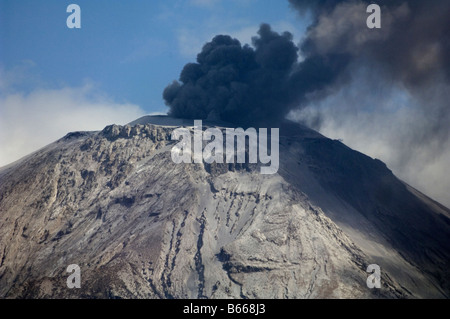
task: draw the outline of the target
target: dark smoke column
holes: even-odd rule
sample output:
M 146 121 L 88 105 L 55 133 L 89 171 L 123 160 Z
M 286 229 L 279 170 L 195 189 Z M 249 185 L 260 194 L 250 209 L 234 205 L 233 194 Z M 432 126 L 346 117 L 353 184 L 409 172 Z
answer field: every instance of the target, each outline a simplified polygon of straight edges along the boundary
M 185 66 L 181 73 L 179 81 L 175 81 L 164 90 L 163 96 L 166 103 L 170 108 L 169 115 L 176 117 L 195 119 L 205 119 L 209 116 L 220 117 L 221 120 L 244 126 L 268 124 L 273 124 L 284 118 L 291 108 L 299 106 L 302 102 L 306 93 L 319 89 L 333 80 L 336 73 L 336 64 L 334 60 L 317 56 L 307 57 L 304 62 L 298 63 L 298 49 L 292 41 L 292 35 L 287 32 L 279 34 L 271 30 L 270 25 L 262 24 L 258 32 L 258 36 L 252 39 L 253 48 L 247 45 L 242 46 L 239 41 L 225 35 L 218 35 L 210 42 L 205 45 L 197 57 L 197 63 L 190 63 Z

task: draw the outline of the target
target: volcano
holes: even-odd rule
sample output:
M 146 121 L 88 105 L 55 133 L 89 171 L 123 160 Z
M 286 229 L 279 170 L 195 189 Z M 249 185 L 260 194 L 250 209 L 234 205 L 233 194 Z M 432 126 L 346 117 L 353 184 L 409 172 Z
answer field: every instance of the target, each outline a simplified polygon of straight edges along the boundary
M 286 121 L 280 126 L 278 173 L 270 175 L 260 174 L 259 164 L 233 163 L 173 163 L 170 150 L 178 142 L 170 139 L 174 128 L 183 127 L 192 130 L 193 121 L 160 116 L 146 116 L 124 126 L 112 125 L 95 132 L 74 132 L 10 165 L 0 168 L 0 298 L 320 298 L 448 298 L 450 294 L 450 210 L 400 180 L 379 160 L 371 158 L 299 124 Z M 66 283 L 68 276 L 67 267 L 74 264 L 81 268 L 81 288 L 69 289 Z M 368 288 L 366 267 L 375 264 L 380 267 L 380 288 Z M 203 126 L 225 128 L 228 124 L 204 120 Z

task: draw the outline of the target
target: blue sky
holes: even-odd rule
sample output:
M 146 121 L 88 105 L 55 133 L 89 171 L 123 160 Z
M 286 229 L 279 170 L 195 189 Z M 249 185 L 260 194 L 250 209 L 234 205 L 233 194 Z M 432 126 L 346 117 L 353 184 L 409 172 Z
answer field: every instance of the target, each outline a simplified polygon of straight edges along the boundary
M 187 0 L 183 1 L 99 0 L 74 0 L 70 1 L 52 0 L 0 0 L 0 68 L 16 80 L 8 86 L 24 91 L 31 91 L 37 88 L 55 89 L 65 87 L 78 87 L 90 83 L 117 103 L 131 103 L 139 106 L 146 112 L 163 112 L 167 110 L 161 97 L 164 87 L 178 77 L 184 64 L 194 60 L 202 45 L 216 34 L 223 33 L 230 34 L 247 43 L 255 33 L 260 23 L 270 23 L 279 32 L 290 30 L 299 40 L 307 24 L 306 19 L 301 19 L 289 7 L 288 1 L 264 0 Z M 68 29 L 66 25 L 66 8 L 73 2 L 81 7 L 82 29 Z
M 307 17 L 301 18 L 290 8 L 287 0 L 127 0 L 0 0 L 0 166 L 10 163 L 56 140 L 71 131 L 100 130 L 112 123 L 125 124 L 145 114 L 168 112 L 162 98 L 163 89 L 178 77 L 184 65 L 195 60 L 203 45 L 218 34 L 229 34 L 239 39 L 243 43 L 250 43 L 261 23 L 270 23 L 276 32 L 290 31 L 298 43 L 308 24 Z M 69 29 L 65 23 L 69 15 L 67 8 L 72 3 L 81 7 L 81 29 Z

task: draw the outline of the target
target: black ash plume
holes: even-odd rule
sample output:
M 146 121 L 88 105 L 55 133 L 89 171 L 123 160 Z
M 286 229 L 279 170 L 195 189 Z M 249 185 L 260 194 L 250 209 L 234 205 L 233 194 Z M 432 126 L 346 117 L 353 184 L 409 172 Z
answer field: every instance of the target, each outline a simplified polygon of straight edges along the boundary
M 237 40 L 225 35 L 218 35 L 210 42 L 205 45 L 197 57 L 197 63 L 190 63 L 186 65 L 181 73 L 179 81 L 175 81 L 164 90 L 163 97 L 170 108 L 169 115 L 176 117 L 195 119 L 205 119 L 209 116 L 218 116 L 221 120 L 243 126 L 274 123 L 284 118 L 292 108 L 302 103 L 306 94 L 323 88 L 333 82 L 347 62 L 341 55 L 308 56 L 303 62 L 298 62 L 298 49 L 292 40 L 292 36 L 288 31 L 280 34 L 271 30 L 269 24 L 262 24 L 258 32 L 258 36 L 252 39 L 253 47 L 243 45 Z
M 366 25 L 366 6 L 372 2 L 359 0 L 318 0 L 314 1 L 290 0 L 291 6 L 302 13 L 309 11 L 312 15 L 312 22 L 303 41 L 297 46 L 293 43 L 291 34 L 287 32 L 280 34 L 273 32 L 268 24 L 261 25 L 257 37 L 253 37 L 253 47 L 243 45 L 237 40 L 225 35 L 219 35 L 204 46 L 195 63 L 188 63 L 181 73 L 179 81 L 175 81 L 165 89 L 163 96 L 170 109 L 169 114 L 176 117 L 204 119 L 210 116 L 219 116 L 221 120 L 245 126 L 263 123 L 273 123 L 284 118 L 290 110 L 303 107 L 350 84 L 355 70 L 359 68 L 368 68 L 389 85 L 393 83 L 403 86 L 419 100 L 426 102 L 430 89 L 438 83 L 448 89 L 450 76 L 450 0 L 413 0 L 409 1 L 393 0 L 379 1 L 382 11 L 382 29 L 368 29 Z M 430 125 L 430 133 L 448 133 L 450 114 L 448 105 L 450 90 L 443 90 L 428 107 L 437 122 Z M 297 60 L 300 55 L 303 61 Z

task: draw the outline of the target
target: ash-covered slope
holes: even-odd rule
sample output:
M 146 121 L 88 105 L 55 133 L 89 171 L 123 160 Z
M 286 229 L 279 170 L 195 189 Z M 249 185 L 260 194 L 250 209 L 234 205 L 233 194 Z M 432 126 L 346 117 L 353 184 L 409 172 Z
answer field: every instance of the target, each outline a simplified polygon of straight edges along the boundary
M 22 160 L 0 170 L 0 298 L 30 297 L 49 298 L 63 297 L 138 298 L 359 298 L 448 297 L 449 225 L 448 210 L 396 179 L 383 163 L 367 157 L 300 125 L 286 123 L 280 130 L 280 170 L 276 175 L 261 175 L 256 166 L 242 164 L 173 164 L 170 151 L 174 143 L 170 138 L 174 123 L 162 118 L 149 117 L 132 126 L 109 126 L 102 131 L 73 133 Z M 371 289 L 366 287 L 367 264 L 380 264 L 382 289 Z M 81 289 L 68 289 L 66 267 L 77 263 L 81 268 Z

